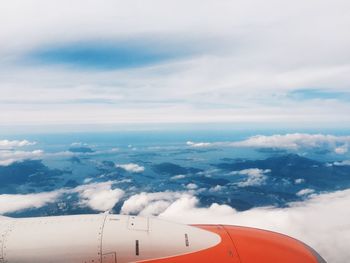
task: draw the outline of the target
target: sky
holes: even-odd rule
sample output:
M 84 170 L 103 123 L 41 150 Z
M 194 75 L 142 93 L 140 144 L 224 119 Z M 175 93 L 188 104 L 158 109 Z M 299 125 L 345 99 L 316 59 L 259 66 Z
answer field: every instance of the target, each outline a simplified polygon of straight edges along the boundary
M 14 0 L 2 2 L 0 10 L 0 121 L 2 126 L 30 126 L 109 125 L 134 124 L 139 125 L 159 123 L 167 124 L 194 123 L 208 124 L 212 123 L 251 124 L 258 126 L 262 124 L 323 127 L 349 127 L 350 119 L 350 53 L 349 49 L 350 3 L 344 0 L 279 1 L 275 0 L 260 1 L 254 0 L 189 0 L 169 1 L 159 0 L 141 1 L 81 0 L 73 1 Z
M 350 2 L 346 0 L 296 0 L 292 1 L 262 0 L 127 0 L 59 0 L 1 1 L 0 11 L 0 135 L 17 130 L 27 133 L 35 131 L 112 130 L 116 127 L 132 127 L 137 130 L 143 127 L 161 127 L 169 129 L 176 127 L 226 128 L 239 126 L 253 130 L 278 127 L 287 131 L 267 136 L 259 135 L 233 142 L 188 141 L 187 145 L 194 148 L 227 147 L 278 147 L 289 150 L 322 147 L 340 156 L 349 151 L 350 139 L 347 132 L 341 132 L 342 136 L 326 135 L 329 129 L 350 130 Z M 122 213 L 136 212 L 145 215 L 157 215 L 162 218 L 187 223 L 232 223 L 269 229 L 294 236 L 310 244 L 331 262 L 345 262 L 349 256 L 350 228 L 348 224 L 350 192 L 346 190 L 329 193 L 313 194 L 303 202 L 292 203 L 286 208 L 263 207 L 240 212 L 227 205 L 214 203 L 207 207 L 201 207 L 194 192 L 199 190 L 189 183 L 186 192 L 140 193 L 130 197 L 122 205 Z M 77 193 L 82 204 L 100 211 L 108 210 L 121 200 L 125 193 L 122 189 L 114 188 L 111 181 L 99 183 L 88 183 L 68 190 L 60 189 L 50 192 L 32 194 L 0 195 L 0 214 L 30 208 L 38 208 L 57 201 L 64 194 Z M 22 147 L 37 146 L 32 140 L 11 140 L 11 136 L 4 136 L 0 141 L 0 166 L 6 166 L 25 159 L 40 159 L 51 155 L 38 147 L 28 151 Z M 248 176 L 245 184 L 264 182 L 269 170 L 241 170 L 236 174 Z M 119 163 L 118 168 L 138 174 L 146 168 L 133 163 Z M 301 133 L 304 128 L 318 129 L 320 135 Z M 349 165 L 349 160 L 342 159 L 333 165 Z M 329 246 L 329 233 L 332 233 L 332 246 Z

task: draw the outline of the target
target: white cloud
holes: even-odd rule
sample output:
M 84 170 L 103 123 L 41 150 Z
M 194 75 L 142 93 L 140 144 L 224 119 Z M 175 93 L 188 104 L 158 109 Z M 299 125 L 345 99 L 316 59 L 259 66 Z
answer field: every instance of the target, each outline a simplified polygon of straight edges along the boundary
M 198 185 L 197 185 L 193 183 L 190 183 L 186 185 L 186 188 L 189 190 L 194 190 L 198 188 Z
M 290 134 L 280 135 L 278 134 L 269 136 L 259 135 L 251 137 L 245 140 L 231 143 L 231 146 L 242 147 L 256 147 L 279 148 L 291 149 L 296 150 L 302 148 L 315 148 L 324 147 L 333 149 L 335 151 L 341 148 L 346 147 L 346 144 L 350 143 L 350 136 L 340 136 L 317 134 L 293 133 L 295 134 Z M 341 146 L 337 145 L 341 144 Z
M 31 146 L 36 144 L 36 142 L 31 142 L 27 140 L 0 140 L 0 149 L 9 149 L 18 147 Z
M 126 171 L 133 173 L 140 173 L 144 172 L 145 169 L 146 168 L 137 164 L 131 163 L 127 164 L 120 164 L 116 165 L 116 167 L 124 169 Z
M 301 190 L 296 193 L 297 196 L 306 196 L 314 193 L 315 191 L 314 189 L 306 188 Z
M 151 202 L 140 211 L 139 214 L 141 216 L 152 216 L 157 215 L 161 213 L 166 209 L 168 208 L 171 203 L 170 201 L 166 200 L 156 200 Z
M 253 177 L 255 176 L 259 176 L 263 174 L 269 173 L 272 171 L 269 169 L 264 169 L 266 170 L 255 168 L 249 168 L 251 169 L 246 169 L 238 171 L 235 171 L 230 174 L 235 174 L 251 176 Z
M 40 150 L 26 151 L 20 151 L 14 150 L 16 151 L 2 150 L 4 151 L 0 151 L 0 165 L 2 166 L 6 166 L 10 165 L 15 162 L 22 161 L 26 159 L 38 159 L 43 157 L 44 155 L 44 151 Z
M 210 207 L 204 208 L 199 208 L 199 200 L 194 196 L 189 195 L 185 195 L 180 197 L 174 202 L 163 212 L 158 216 L 160 217 L 167 218 L 178 221 L 178 222 L 193 223 L 195 222 L 200 223 L 211 221 L 213 217 L 217 217 L 217 224 L 221 223 L 220 219 L 225 218 L 225 216 L 231 216 L 236 214 L 236 210 L 231 207 L 227 205 L 221 205 L 214 203 Z M 177 215 L 180 215 L 184 212 L 184 217 L 181 221 L 175 213 L 181 213 Z M 207 218 L 205 217 L 210 216 Z
M 107 181 L 109 182 L 95 183 L 89 184 L 76 187 L 72 192 L 76 192 L 79 193 L 80 199 L 80 205 L 87 206 L 95 210 L 100 211 L 106 211 L 112 209 L 115 205 L 124 195 L 124 191 L 120 189 L 112 189 L 113 181 Z
M 176 180 L 185 178 L 186 176 L 182 174 L 178 175 L 176 175 L 171 177 L 170 179 L 172 180 Z
M 295 181 L 295 184 L 300 184 L 305 182 L 305 179 L 300 178 L 296 178 L 298 179 L 295 179 L 294 183 Z
M 272 171 L 268 169 L 264 170 L 256 168 L 252 168 L 250 169 L 246 169 L 239 171 L 234 171 L 229 174 L 236 175 L 243 175 L 247 176 L 247 179 L 244 181 L 238 183 L 237 185 L 241 187 L 252 186 L 258 186 L 263 184 L 266 182 L 267 178 L 266 174 L 271 172 Z
M 195 147 L 207 147 L 212 145 L 211 143 L 205 142 L 200 142 L 196 143 L 191 141 L 187 141 L 186 143 L 188 146 Z
M 346 160 L 342 161 L 334 162 L 333 165 L 338 166 L 350 166 L 350 160 Z
M 130 179 L 122 179 L 114 182 L 118 184 L 123 183 L 132 183 L 132 179 L 128 178 Z
M 61 190 L 56 190 L 58 191 L 29 194 L 0 194 L 0 214 L 10 213 L 22 210 L 34 208 L 39 208 L 44 206 L 50 203 L 56 202 L 59 197 L 65 192 Z
M 209 190 L 209 192 L 219 192 L 223 190 L 224 189 L 226 188 L 224 186 L 216 185 L 215 187 L 211 187 Z
M 79 142 L 75 142 L 71 143 L 72 148 L 73 147 L 77 147 L 88 146 L 88 144 L 87 143 Z
M 69 157 L 79 155 L 91 155 L 105 153 L 113 152 L 113 150 L 103 151 L 105 152 L 98 151 L 91 153 L 76 153 L 68 151 L 54 152 L 47 153 L 42 150 L 38 149 L 34 150 L 25 150 L 27 151 L 16 149 L 22 147 L 35 145 L 38 142 L 31 142 L 26 140 L 18 141 L 17 140 L 13 141 L 6 140 L 2 140 L 0 143 L 0 166 L 7 166 L 13 164 L 11 163 L 22 161 L 28 159 L 32 160 L 33 159 L 41 159 L 45 158 L 46 159 L 58 157 Z
M 341 263 L 346 262 L 350 256 L 348 245 L 350 241 L 350 211 L 348 208 L 350 201 L 350 190 L 346 190 L 327 194 L 314 195 L 309 199 L 303 202 L 293 203 L 287 208 L 276 208 L 270 207 L 256 208 L 243 212 L 239 212 L 227 205 L 212 204 L 210 207 L 200 208 L 198 198 L 191 196 L 182 196 L 174 202 L 162 213 L 158 216 L 165 219 L 190 224 L 221 224 L 240 225 L 265 229 L 279 232 L 290 235 L 303 241 L 315 248 L 328 262 Z
M 0 166 L 7 166 L 13 163 L 14 162 L 16 161 L 12 159 L 7 159 L 5 160 L 0 160 Z
M 216 142 L 208 143 L 202 142 L 197 144 L 192 142 L 187 142 L 187 145 L 195 147 L 209 147 L 213 146 L 220 147 L 240 147 L 263 148 L 275 148 L 293 150 L 308 149 L 312 149 L 321 148 L 330 150 L 337 154 L 346 154 L 348 151 L 348 146 L 350 143 L 350 136 L 340 136 L 320 134 L 293 133 L 291 134 L 260 135 L 252 136 L 247 139 L 239 141 L 231 142 Z
M 113 182 L 109 180 L 108 182 L 94 183 L 82 185 L 72 189 L 61 189 L 49 192 L 36 193 L 32 194 L 4 194 L 0 195 L 0 214 L 9 213 L 32 208 L 39 208 L 51 203 L 57 202 L 62 195 L 67 194 L 77 193 L 80 199 L 79 201 L 81 206 L 86 206 L 98 211 L 106 211 L 112 209 L 116 203 L 120 201 L 124 194 L 124 191 L 118 188 L 114 189 L 112 188 Z
M 343 145 L 338 147 L 334 149 L 334 152 L 338 154 L 344 154 L 348 152 L 348 145 L 346 144 Z
M 121 209 L 121 214 L 129 214 L 152 215 L 156 215 L 162 212 L 173 202 L 182 196 L 187 194 L 179 192 L 172 192 L 169 191 L 165 192 L 161 192 L 149 193 L 143 192 L 139 194 L 134 195 L 125 201 Z
M 83 184 L 87 184 L 91 182 L 92 180 L 93 182 L 93 178 L 89 177 L 90 178 L 85 178 L 83 182 L 85 183 Z

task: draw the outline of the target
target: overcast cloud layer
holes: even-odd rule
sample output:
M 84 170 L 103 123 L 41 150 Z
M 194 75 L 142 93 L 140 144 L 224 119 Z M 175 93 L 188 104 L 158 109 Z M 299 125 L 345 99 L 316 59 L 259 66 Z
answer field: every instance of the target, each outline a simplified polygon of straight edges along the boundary
M 104 124 L 168 122 L 177 123 L 199 122 L 268 123 L 297 123 L 307 125 L 342 126 L 349 124 L 350 97 L 348 84 L 350 80 L 350 54 L 349 50 L 350 2 L 343 0 L 279 1 L 275 0 L 261 1 L 210 1 L 134 1 L 49 1 L 31 0 L 25 1 L 5 1 L 0 10 L 0 119 L 1 125 L 72 124 Z

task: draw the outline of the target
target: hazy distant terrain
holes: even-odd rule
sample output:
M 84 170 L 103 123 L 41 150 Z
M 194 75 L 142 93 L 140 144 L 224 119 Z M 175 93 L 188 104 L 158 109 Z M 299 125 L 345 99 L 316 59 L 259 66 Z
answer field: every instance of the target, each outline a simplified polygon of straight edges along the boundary
M 184 194 L 196 196 L 199 201 L 199 206 L 207 207 L 214 203 L 225 204 L 239 211 L 263 206 L 286 207 L 290 202 L 303 201 L 311 195 L 350 188 L 350 175 L 349 154 L 346 149 L 349 138 L 345 136 L 328 137 L 323 135 L 294 134 L 279 136 L 245 136 L 232 134 L 232 141 L 222 141 L 214 136 L 207 136 L 207 141 L 195 141 L 196 134 L 190 134 L 187 141 L 184 134 L 167 132 L 156 135 L 151 133 L 119 134 L 90 134 L 60 135 L 56 141 L 55 136 L 37 136 L 33 141 L 29 140 L 21 145 L 5 145 L 5 139 L 2 144 L 0 174 L 0 194 L 21 195 L 59 192 L 53 200 L 48 200 L 39 205 L 28 205 L 17 209 L 2 210 L 4 214 L 15 216 L 53 215 L 97 212 L 107 210 L 137 214 L 143 211 L 144 207 L 137 209 L 122 209 L 123 203 L 138 194 L 161 193 L 169 193 L 170 198 L 164 198 L 169 202 Z M 95 195 L 102 194 L 107 190 L 113 192 L 117 188 L 119 195 L 111 195 L 106 206 L 104 199 L 99 204 L 92 204 Z M 165 210 L 166 203 L 147 210 L 147 214 L 156 215 Z M 75 141 L 79 137 L 86 140 Z M 272 145 L 280 142 L 280 146 Z

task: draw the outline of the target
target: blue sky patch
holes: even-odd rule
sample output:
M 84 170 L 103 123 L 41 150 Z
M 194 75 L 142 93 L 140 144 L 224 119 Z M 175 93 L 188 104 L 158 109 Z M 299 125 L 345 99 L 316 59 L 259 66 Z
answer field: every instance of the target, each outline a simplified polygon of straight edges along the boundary
M 109 42 L 105 43 L 97 42 L 72 43 L 63 45 L 43 48 L 36 50 L 30 54 L 25 58 L 32 62 L 41 64 L 62 65 L 67 65 L 73 67 L 91 69 L 118 69 L 140 67 L 154 64 L 174 59 L 178 59 L 190 55 L 192 52 L 184 47 L 175 47 L 172 45 L 166 45 L 163 43 L 155 43 L 147 41 L 138 40 L 140 41 L 133 41 Z
M 339 91 L 335 91 L 316 89 L 300 89 L 291 92 L 287 95 L 290 97 L 297 100 L 314 100 L 316 99 L 327 100 L 331 99 L 336 100 L 350 100 L 350 93 L 343 92 Z

